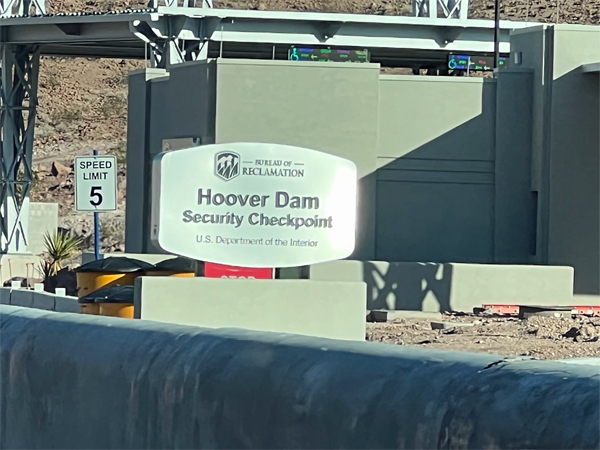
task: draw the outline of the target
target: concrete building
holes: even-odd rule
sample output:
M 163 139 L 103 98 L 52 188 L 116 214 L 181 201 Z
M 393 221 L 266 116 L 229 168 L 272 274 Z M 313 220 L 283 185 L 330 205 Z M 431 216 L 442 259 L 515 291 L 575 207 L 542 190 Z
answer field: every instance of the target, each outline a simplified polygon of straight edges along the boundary
M 28 240 L 25 247 L 26 251 L 19 253 L 0 254 L 0 285 L 13 277 L 41 278 L 39 267 L 41 260 L 40 254 L 45 253 L 44 236 L 47 233 L 52 234 L 56 232 L 58 227 L 58 203 L 38 203 L 32 202 L 28 204 L 27 226 L 28 230 Z
M 494 78 L 381 75 L 378 64 L 311 63 L 259 60 L 221 59 L 181 64 L 168 69 L 148 69 L 130 74 L 126 251 L 134 253 L 156 252 L 149 240 L 150 168 L 152 158 L 167 145 L 174 149 L 193 145 L 242 141 L 272 142 L 316 149 L 352 159 L 360 169 L 358 243 L 352 260 L 373 261 L 533 265 L 562 265 L 574 267 L 574 292 L 580 295 L 600 296 L 599 154 L 600 150 L 600 27 L 547 25 L 514 31 L 511 37 L 511 64 Z

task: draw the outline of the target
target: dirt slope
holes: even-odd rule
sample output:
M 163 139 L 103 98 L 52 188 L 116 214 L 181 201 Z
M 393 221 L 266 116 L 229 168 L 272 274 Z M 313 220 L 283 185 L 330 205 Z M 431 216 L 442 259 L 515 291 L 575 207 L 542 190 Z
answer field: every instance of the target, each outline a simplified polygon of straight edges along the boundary
M 120 160 L 124 159 L 126 132 L 127 75 L 130 70 L 143 67 L 143 62 L 135 61 L 77 58 L 54 58 L 44 57 L 41 62 L 38 117 L 34 150 L 34 165 L 38 165 L 38 173 L 33 192 L 33 201 L 59 202 L 62 226 L 88 236 L 91 231 L 91 215 L 73 212 L 72 172 L 58 176 L 52 175 L 50 170 L 54 161 L 70 166 L 74 155 L 91 153 L 94 148 L 103 153 L 115 154 Z M 370 14 L 401 15 L 410 14 L 410 0 L 223 0 L 214 2 L 216 8 L 342 12 Z M 503 0 L 501 18 L 513 20 L 532 20 L 544 22 L 560 22 L 584 24 L 600 24 L 600 2 L 596 0 Z M 103 11 L 146 7 L 146 3 L 138 0 L 47 0 L 48 12 Z M 119 248 L 123 238 L 124 198 L 121 198 L 121 211 L 103 214 L 106 231 L 110 229 L 110 238 L 106 244 L 109 248 Z M 493 18 L 493 0 L 471 0 L 470 9 L 472 18 Z M 124 167 L 122 167 L 120 187 L 124 189 Z

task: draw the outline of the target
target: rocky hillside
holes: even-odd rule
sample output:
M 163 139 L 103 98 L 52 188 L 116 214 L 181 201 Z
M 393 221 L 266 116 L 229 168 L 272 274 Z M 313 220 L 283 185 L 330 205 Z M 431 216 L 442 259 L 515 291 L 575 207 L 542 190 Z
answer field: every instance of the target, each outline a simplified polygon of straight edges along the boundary
M 223 0 L 219 1 L 214 0 L 214 8 L 266 10 L 310 11 L 355 13 L 362 14 L 378 14 L 399 15 L 410 14 L 411 8 L 411 0 Z M 529 18 L 536 21 L 587 24 L 600 24 L 600 3 L 596 0 L 502 0 L 502 18 L 509 20 L 525 20 Z M 128 8 L 145 8 L 147 2 L 139 0 L 46 0 L 48 12 L 97 11 L 121 10 Z M 470 0 L 470 18 L 493 18 L 493 10 L 494 0 Z
M 93 149 L 116 155 L 121 164 L 119 177 L 121 190 L 119 212 L 102 214 L 104 244 L 108 251 L 122 248 L 124 224 L 124 193 L 127 86 L 128 71 L 143 67 L 144 62 L 136 61 L 78 58 L 56 58 L 44 57 L 41 62 L 38 117 L 34 150 L 34 163 L 36 174 L 32 196 L 34 201 L 59 202 L 62 225 L 88 237 L 92 231 L 91 215 L 73 212 L 73 176 L 71 168 L 74 155 L 91 154 Z M 338 12 L 389 15 L 405 15 L 411 13 L 410 0 L 222 0 L 214 3 L 217 8 Z M 502 0 L 502 19 L 585 24 L 600 24 L 600 0 Z M 104 11 L 146 7 L 146 2 L 138 0 L 46 0 L 48 12 Z M 493 18 L 493 0 L 470 0 L 471 18 Z
M 124 239 L 125 173 L 127 98 L 127 72 L 140 67 L 139 61 L 130 61 L 76 58 L 43 58 L 41 62 L 39 88 L 39 103 L 34 146 L 34 181 L 32 185 L 32 201 L 57 202 L 59 206 L 59 225 L 87 238 L 88 248 L 93 244 L 89 236 L 93 231 L 91 213 L 79 213 L 74 210 L 73 172 L 72 165 L 74 156 L 90 154 L 95 148 L 102 154 L 114 154 L 119 162 L 119 211 L 101 214 L 101 225 L 102 243 L 106 250 L 122 250 Z

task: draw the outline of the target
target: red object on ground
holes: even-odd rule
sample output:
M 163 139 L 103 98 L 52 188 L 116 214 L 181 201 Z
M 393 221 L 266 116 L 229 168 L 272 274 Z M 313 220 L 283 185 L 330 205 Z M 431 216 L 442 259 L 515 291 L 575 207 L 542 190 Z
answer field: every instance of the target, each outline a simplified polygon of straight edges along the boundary
M 494 313 L 499 314 L 510 314 L 512 315 L 519 314 L 520 310 L 519 306 L 515 305 L 499 304 L 484 304 L 482 306 L 484 310 L 488 310 Z M 587 305 L 583 306 L 572 306 L 572 315 L 600 316 L 600 306 L 594 305 Z
M 206 262 L 204 268 L 204 274 L 207 278 L 248 279 L 274 279 L 274 268 L 251 268 L 225 265 Z
M 519 305 L 497 304 L 484 304 L 483 307 L 484 310 L 489 310 L 497 314 L 519 314 L 520 310 Z
M 596 305 L 591 306 L 585 305 L 587 306 L 574 306 L 573 309 L 572 313 L 574 314 L 581 315 L 596 316 L 600 316 L 600 306 L 594 306 Z

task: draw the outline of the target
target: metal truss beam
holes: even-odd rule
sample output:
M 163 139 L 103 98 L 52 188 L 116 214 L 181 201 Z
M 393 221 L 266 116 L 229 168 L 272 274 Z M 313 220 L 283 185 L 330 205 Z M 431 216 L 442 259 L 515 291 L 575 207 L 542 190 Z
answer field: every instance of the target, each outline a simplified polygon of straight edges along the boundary
M 29 196 L 32 177 L 32 157 L 36 109 L 38 102 L 37 96 L 40 49 L 36 46 L 1 45 L 0 126 L 0 253 L 17 252 L 26 252 Z
M 193 8 L 197 7 L 206 8 L 212 8 L 213 4 L 212 0 L 161 0 L 163 1 L 155 0 L 151 0 L 148 2 L 148 6 L 153 8 L 157 8 L 162 5 L 159 3 L 164 3 L 164 6 L 175 8 L 180 7 Z
M 104 42 L 120 43 L 120 45 L 129 42 L 139 42 L 137 38 L 132 34 L 129 25 L 132 21 L 139 20 L 150 22 L 158 20 L 160 16 L 150 13 L 141 13 L 139 14 L 117 14 L 110 16 L 56 16 L 46 17 L 1 19 L 0 25 L 5 29 L 4 42 L 12 44 L 36 44 L 47 45 L 60 44 L 79 45 L 82 49 L 89 44 L 96 44 Z M 65 26 L 79 26 L 79 33 L 65 33 Z
M 171 65 L 192 61 L 207 59 L 209 38 L 216 28 L 221 19 L 204 18 L 200 22 L 193 24 L 195 28 L 191 33 L 184 33 L 185 27 L 190 25 L 188 16 L 173 16 L 169 15 L 153 22 L 136 20 L 131 23 L 131 30 L 137 37 L 148 45 L 152 52 L 152 66 L 158 68 L 166 68 Z
M 438 10 L 441 10 L 444 19 L 456 19 L 465 20 L 468 18 L 469 6 L 468 0 L 412 0 L 413 15 L 417 17 L 423 17 L 438 18 Z
M 177 39 L 185 41 L 206 41 L 233 43 L 248 43 L 282 45 L 325 45 L 347 47 L 429 50 L 437 50 L 457 52 L 493 52 L 493 21 L 483 20 L 466 20 L 434 19 L 425 17 L 375 16 L 347 14 L 279 12 L 269 11 L 245 11 L 192 8 L 176 8 L 158 7 L 159 19 L 146 24 L 156 42 L 173 39 L 172 28 L 169 17 L 178 14 L 180 20 Z M 501 21 L 501 53 L 509 53 L 509 35 L 511 30 L 531 26 L 531 23 Z
M 371 49 L 400 49 L 404 50 L 485 53 L 493 52 L 493 22 L 484 20 L 455 20 L 418 17 L 388 17 L 341 14 L 222 10 L 180 7 L 176 8 L 158 7 L 158 21 L 133 21 L 131 30 L 148 44 L 153 52 L 153 61 L 156 67 L 165 68 L 173 64 L 207 58 L 207 41 L 242 45 L 253 43 L 258 47 L 265 44 L 278 45 L 327 45 L 343 47 L 365 47 Z M 501 26 L 501 37 L 500 52 L 509 53 L 509 34 L 511 29 L 524 27 L 531 24 L 503 22 Z M 455 13 L 449 10 L 450 17 Z
M 450 52 L 493 52 L 494 21 L 485 20 L 459 20 L 423 17 L 381 16 L 346 14 L 226 10 L 177 6 L 179 7 L 159 7 L 155 10 L 121 14 L 78 16 L 62 16 L 4 19 L 2 25 L 7 43 L 40 43 L 43 55 L 54 49 L 64 51 L 66 46 L 72 47 L 68 54 L 83 56 L 102 56 L 96 46 L 115 47 L 106 52 L 118 57 L 119 46 L 128 45 L 123 51 L 123 57 L 130 57 L 137 47 L 138 57 L 144 57 L 144 42 L 153 46 L 160 58 L 167 52 L 172 63 L 201 58 L 204 41 L 234 44 L 320 45 L 407 50 L 428 50 Z M 533 23 L 501 21 L 501 53 L 509 53 L 509 34 L 511 30 L 537 25 Z M 67 30 L 64 24 L 72 24 Z

